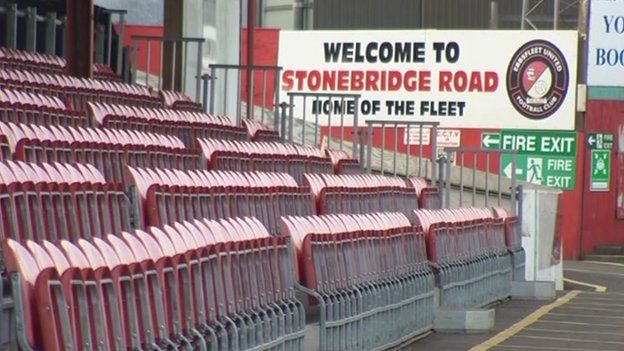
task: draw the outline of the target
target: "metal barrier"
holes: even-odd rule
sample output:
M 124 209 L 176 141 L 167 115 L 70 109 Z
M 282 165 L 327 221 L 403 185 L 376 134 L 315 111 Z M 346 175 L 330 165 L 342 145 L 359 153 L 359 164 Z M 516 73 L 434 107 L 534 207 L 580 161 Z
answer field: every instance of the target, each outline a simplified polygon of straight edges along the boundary
M 358 159 L 359 113 L 360 94 L 317 93 L 295 92 L 290 92 L 286 94 L 289 98 L 288 109 L 288 125 L 281 129 L 287 131 L 285 139 L 289 141 L 320 146 L 323 126 L 327 128 L 326 147 L 332 149 L 332 128 L 340 127 L 340 135 L 338 139 L 338 148 L 343 152 L 345 145 L 345 127 L 351 128 L 351 141 L 353 142 L 352 155 L 354 159 Z M 313 137 L 311 141 L 306 133 L 308 128 L 313 128 Z M 295 128 L 296 119 L 301 121 L 300 131 Z M 283 118 L 282 123 L 287 123 Z
M 38 14 L 36 7 L 28 7 L 24 9 L 19 9 L 16 3 L 4 6 L 0 5 L 0 12 L 6 16 L 5 35 L 5 46 L 11 48 L 17 48 L 18 44 L 18 18 L 25 18 L 25 50 L 37 52 L 37 36 L 41 35 L 45 38 L 44 43 L 43 52 L 47 54 L 56 54 L 56 44 L 59 39 L 63 43 L 64 49 L 64 34 L 66 23 L 66 18 L 57 18 L 57 13 L 53 11 L 48 11 L 44 15 Z M 109 19 L 104 28 L 95 28 L 94 33 L 95 50 L 94 61 L 105 64 L 114 69 L 119 76 L 122 72 L 123 40 L 127 10 L 107 9 L 101 10 L 109 15 Z M 115 67 L 113 67 L 112 55 L 113 51 L 112 41 L 113 35 L 113 18 L 114 14 L 118 16 L 119 39 L 117 43 L 116 54 L 117 54 Z M 62 29 L 63 35 L 59 38 L 57 31 L 58 27 Z
M 203 102 L 204 110 L 212 114 L 216 113 L 231 116 L 236 116 L 236 122 L 239 126 L 242 118 L 241 109 L 241 98 L 243 83 L 247 81 L 246 88 L 246 117 L 274 126 L 275 130 L 279 130 L 279 108 L 280 104 L 279 85 L 282 67 L 276 66 L 254 66 L 223 64 L 212 64 L 208 67 L 211 73 L 202 75 L 203 83 Z M 255 108 L 258 104 L 261 109 L 259 119 L 255 115 Z M 232 90 L 237 93 L 234 101 L 229 94 Z M 261 94 L 260 100 L 257 105 L 255 97 Z
M 170 86 L 165 86 L 165 89 L 172 90 L 178 90 L 184 92 L 189 74 L 196 80 L 195 89 L 195 101 L 200 102 L 201 92 L 203 52 L 203 48 L 204 38 L 178 37 L 142 36 L 132 36 L 133 45 L 132 48 L 132 80 L 134 84 L 141 83 L 147 86 L 162 90 L 165 84 L 164 79 L 169 78 Z M 145 77 L 139 81 L 137 74 L 139 62 L 139 42 L 146 42 L 146 54 Z M 156 43 L 157 48 L 156 53 L 160 56 L 159 61 L 159 70 L 156 78 L 157 82 L 151 80 L 150 68 L 152 53 L 152 43 Z M 196 44 L 196 64 L 194 73 L 189 73 L 187 62 L 189 46 L 192 43 Z M 163 56 L 169 46 L 172 58 L 171 69 L 169 77 L 164 77 L 163 66 Z M 180 58 L 181 66 L 180 75 L 180 85 L 181 89 L 176 89 L 176 72 L 178 55 Z
M 513 150 L 495 150 L 476 148 L 445 148 L 444 152 L 438 160 L 439 172 L 439 179 L 438 188 L 442 195 L 444 208 L 472 206 L 494 207 L 506 209 L 508 216 L 503 217 L 506 244 L 511 256 L 514 280 L 524 280 L 525 254 L 522 244 L 521 224 L 522 220 L 522 186 L 518 185 L 516 169 L 517 159 L 517 152 Z M 502 156 L 506 154 L 510 156 L 511 162 L 508 166 L 507 174 L 503 175 L 505 171 L 501 165 Z M 491 169 L 493 164 L 498 164 L 498 169 L 493 173 Z M 455 166 L 451 165 L 454 160 Z M 452 194 L 456 195 L 454 200 Z M 483 198 L 482 202 L 477 200 Z M 477 169 L 481 167 L 483 171 Z
M 431 167 L 431 180 L 435 185 L 437 177 L 437 172 L 436 167 L 430 166 L 436 158 L 437 146 L 437 137 L 439 122 L 433 122 L 402 121 L 384 120 L 368 120 L 364 138 L 361 139 L 366 141 L 366 168 L 369 174 L 373 171 L 373 144 L 374 128 L 380 128 L 381 138 L 381 146 L 379 156 L 379 170 L 381 174 L 386 174 L 386 168 L 385 160 L 386 150 L 386 129 L 391 125 L 394 129 L 391 153 L 392 157 L 389 167 L 392 171 L 392 175 L 397 175 L 400 170 L 399 164 L 403 162 L 399 157 L 398 149 L 399 141 L 399 131 L 402 127 L 405 138 L 406 151 L 404 157 L 405 166 L 401 172 L 406 176 L 414 175 L 420 177 L 428 177 L 429 173 L 429 167 Z M 425 135 L 429 132 L 431 133 L 429 145 L 431 150 L 427 156 L 425 153 Z M 417 142 L 411 142 L 411 130 L 417 131 Z M 412 158 L 416 158 L 416 168 L 412 173 L 410 166 Z M 418 146 L 418 150 L 414 153 L 413 146 Z
M 510 214 L 514 216 L 518 214 L 517 197 L 517 178 L 516 174 L 517 152 L 512 150 L 494 150 L 478 148 L 449 148 L 444 149 L 443 153 L 438 160 L 440 178 L 439 189 L 443 194 L 443 204 L 445 208 L 469 206 L 478 206 L 489 207 L 493 205 L 504 208 L 504 199 L 509 201 L 508 209 Z M 511 155 L 510 173 L 511 177 L 504 177 L 500 168 L 500 161 L 503 154 Z M 499 162 L 499 168 L 495 173 L 490 170 L 495 159 Z M 457 202 L 452 201 L 452 186 L 458 193 Z M 478 195 L 484 195 L 483 203 L 477 203 Z M 465 196 L 466 190 L 469 190 L 470 201 L 466 201 Z M 465 178 L 467 172 L 471 174 L 468 184 Z M 505 190 L 502 185 L 504 181 L 510 185 Z M 490 201 L 493 194 L 495 198 L 495 205 Z M 481 165 L 484 171 L 478 170 Z M 455 171 L 452 163 L 456 164 Z
M 113 15 L 117 15 L 119 20 L 118 25 L 119 30 L 116 54 L 116 63 L 115 72 L 121 76 L 123 68 L 123 42 L 125 26 L 125 17 L 127 13 L 127 10 L 105 9 L 103 11 L 109 14 L 109 19 L 105 29 L 106 33 L 104 36 L 106 37 L 105 48 L 106 54 L 101 57 L 101 62 L 112 68 L 112 49 Z M 102 38 L 103 34 L 95 32 L 96 36 L 96 43 L 98 38 Z M 98 57 L 96 56 L 96 62 Z

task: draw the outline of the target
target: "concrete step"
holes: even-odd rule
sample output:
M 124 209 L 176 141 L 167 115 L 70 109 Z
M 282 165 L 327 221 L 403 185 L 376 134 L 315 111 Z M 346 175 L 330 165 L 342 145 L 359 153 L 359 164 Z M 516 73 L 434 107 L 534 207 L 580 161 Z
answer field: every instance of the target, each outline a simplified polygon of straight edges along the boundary
M 588 261 L 613 262 L 611 263 L 624 263 L 624 255 L 605 255 L 593 254 L 583 255 L 582 259 Z
M 593 254 L 600 255 L 623 255 L 624 253 L 624 245 L 595 245 Z

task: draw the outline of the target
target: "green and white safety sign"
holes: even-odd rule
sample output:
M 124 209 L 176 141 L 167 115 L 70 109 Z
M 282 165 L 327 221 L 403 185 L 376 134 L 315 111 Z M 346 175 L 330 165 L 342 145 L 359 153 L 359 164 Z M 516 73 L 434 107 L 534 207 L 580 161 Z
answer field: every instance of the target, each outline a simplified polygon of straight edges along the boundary
M 614 143 L 614 134 L 608 133 L 587 133 L 587 144 L 590 150 L 612 150 Z
M 610 150 L 591 150 L 591 165 L 590 172 L 591 170 L 590 181 L 590 191 L 609 191 L 610 185 Z
M 554 187 L 561 189 L 573 189 L 575 184 L 575 159 L 570 157 L 554 156 L 547 156 L 517 155 L 515 170 L 517 179 L 532 183 Z M 509 154 L 501 154 L 501 173 L 507 177 L 511 177 L 514 170 L 512 163 L 513 155 Z
M 501 154 L 500 173 L 510 178 L 515 171 L 517 179 L 529 182 L 558 188 L 566 190 L 574 189 L 575 185 L 577 138 L 576 132 L 520 130 L 502 130 L 501 133 L 481 133 L 481 147 L 489 149 L 514 150 L 518 152 L 515 169 L 512 164 L 513 154 Z

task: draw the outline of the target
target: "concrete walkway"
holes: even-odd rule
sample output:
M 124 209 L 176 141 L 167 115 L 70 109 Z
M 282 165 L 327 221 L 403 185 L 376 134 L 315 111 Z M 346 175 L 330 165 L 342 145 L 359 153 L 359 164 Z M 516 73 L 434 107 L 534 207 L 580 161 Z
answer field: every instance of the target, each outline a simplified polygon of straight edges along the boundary
M 624 351 L 624 264 L 580 261 L 565 261 L 564 266 L 565 285 L 568 290 L 560 293 L 555 301 L 532 301 L 512 300 L 496 305 L 495 331 L 491 334 L 465 335 L 434 334 L 403 348 L 403 350 L 450 351 L 486 351 L 521 351 L 525 350 L 546 351 Z

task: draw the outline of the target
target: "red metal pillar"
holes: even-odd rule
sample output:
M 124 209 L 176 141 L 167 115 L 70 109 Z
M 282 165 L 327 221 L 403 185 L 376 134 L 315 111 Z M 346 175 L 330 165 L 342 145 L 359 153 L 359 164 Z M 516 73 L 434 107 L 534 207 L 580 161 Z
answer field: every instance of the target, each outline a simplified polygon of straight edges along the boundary
M 93 40 L 94 26 L 93 22 L 94 10 L 93 0 L 66 0 L 66 6 L 67 20 L 66 41 L 67 45 L 66 56 L 67 64 L 66 71 L 69 75 L 88 78 L 92 77 L 93 69 L 93 58 L 94 44 Z
M 247 4 L 248 8 L 247 15 L 247 66 L 251 68 L 254 64 L 254 46 L 255 18 L 256 14 L 255 7 L 255 0 L 248 0 Z M 254 102 L 252 87 L 252 81 L 254 77 L 254 71 L 250 68 L 248 68 L 247 73 L 246 87 L 247 97 L 247 119 L 253 119 L 253 100 Z

